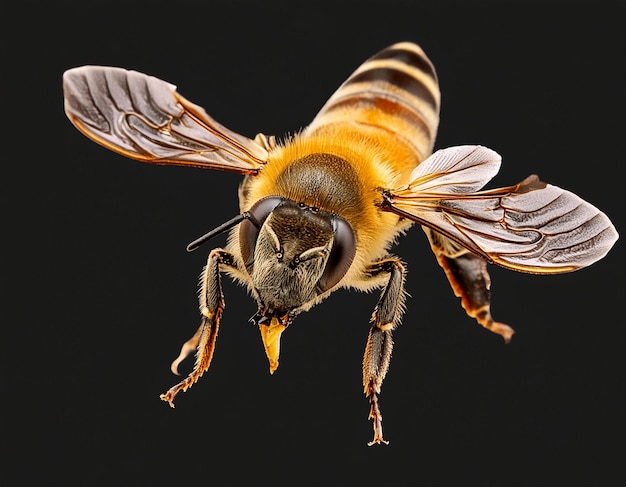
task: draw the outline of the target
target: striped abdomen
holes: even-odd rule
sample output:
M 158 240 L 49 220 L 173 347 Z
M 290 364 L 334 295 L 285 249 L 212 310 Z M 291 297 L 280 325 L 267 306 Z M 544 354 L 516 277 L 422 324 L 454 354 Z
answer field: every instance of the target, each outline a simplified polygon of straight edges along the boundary
M 439 118 L 440 96 L 436 72 L 432 64 L 420 47 L 412 43 L 405 42 L 395 44 L 381 51 L 367 60 L 350 76 L 330 98 L 306 130 L 307 133 L 313 133 L 335 124 L 347 124 L 367 134 L 385 132 L 396 140 L 402 140 L 416 156 L 415 165 L 430 155 L 435 139 Z

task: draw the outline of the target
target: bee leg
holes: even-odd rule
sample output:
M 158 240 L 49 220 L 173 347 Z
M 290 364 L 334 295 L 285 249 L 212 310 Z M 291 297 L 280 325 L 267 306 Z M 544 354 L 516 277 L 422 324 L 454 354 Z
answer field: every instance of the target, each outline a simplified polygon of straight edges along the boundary
M 185 391 L 195 383 L 209 367 L 215 347 L 219 324 L 224 307 L 224 299 L 221 286 L 220 271 L 220 266 L 235 266 L 235 259 L 231 254 L 221 249 L 214 249 L 209 255 L 208 260 L 201 277 L 201 290 L 199 297 L 200 311 L 202 315 L 201 325 L 192 338 L 183 344 L 179 357 L 172 363 L 171 368 L 174 373 L 178 375 L 178 366 L 192 351 L 196 350 L 196 361 L 193 369 L 187 377 L 159 397 L 174 407 L 174 399 L 178 392 Z
M 383 380 L 388 370 L 393 346 L 392 331 L 400 322 L 403 313 L 405 294 L 404 290 L 405 268 L 401 261 L 395 258 L 389 258 L 370 264 L 367 270 L 369 277 L 374 277 L 384 273 L 389 275 L 389 279 L 374 310 L 372 317 L 372 324 L 368 338 L 363 361 L 363 378 L 364 392 L 369 399 L 370 405 L 369 419 L 373 421 L 374 438 L 368 445 L 388 443 L 383 437 L 382 422 L 382 415 L 379 408 L 378 398 Z
M 465 249 L 460 249 L 448 239 L 432 231 L 427 231 L 432 249 L 439 263 L 444 270 L 447 277 L 456 296 L 461 298 L 461 303 L 468 316 L 475 318 L 480 325 L 489 330 L 502 336 L 507 344 L 514 333 L 513 329 L 504 323 L 493 321 L 490 310 L 490 277 L 487 270 L 487 261 Z

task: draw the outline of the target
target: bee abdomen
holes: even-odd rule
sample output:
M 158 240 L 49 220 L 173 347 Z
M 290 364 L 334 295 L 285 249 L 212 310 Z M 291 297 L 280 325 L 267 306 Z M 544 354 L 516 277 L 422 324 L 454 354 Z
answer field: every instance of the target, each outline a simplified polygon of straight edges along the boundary
M 362 125 L 363 130 L 369 130 L 373 127 L 390 132 L 396 137 L 401 139 L 415 151 L 420 162 L 431 153 L 439 121 L 440 95 L 436 72 L 431 62 L 420 47 L 412 43 L 402 42 L 391 46 L 381 51 L 367 60 L 344 82 L 323 107 L 307 130 L 312 132 L 329 125 L 345 123 Z

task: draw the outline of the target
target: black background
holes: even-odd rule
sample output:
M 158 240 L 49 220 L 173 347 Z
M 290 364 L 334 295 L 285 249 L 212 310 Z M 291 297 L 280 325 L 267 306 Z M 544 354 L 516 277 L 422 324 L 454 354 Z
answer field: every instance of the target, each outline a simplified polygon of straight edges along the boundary
M 403 325 L 396 331 L 394 357 L 380 399 L 389 446 L 366 447 L 372 433 L 361 385 L 361 359 L 376 295 L 340 291 L 297 320 L 284 336 L 280 369 L 270 377 L 258 331 L 246 321 L 257 309 L 244 290 L 225 280 L 226 309 L 211 370 L 170 409 L 158 396 L 177 381 L 168 365 L 199 324 L 195 288 L 208 248 L 188 255 L 186 243 L 237 213 L 238 175 L 136 163 L 103 149 L 76 132 L 63 114 L 61 76 L 65 69 L 89 63 L 136 69 L 177 84 L 180 92 L 230 128 L 252 138 L 257 132 L 280 135 L 303 128 L 341 82 L 366 58 L 395 41 L 410 40 L 421 44 L 438 69 L 444 103 L 436 148 L 468 143 L 487 145 L 503 155 L 503 168 L 488 187 L 516 183 L 532 172 L 593 202 L 624 232 L 624 2 L 403 2 L 399 1 L 309 2 L 22 1 L 2 2 L 3 213 L 2 398 L 2 485 L 234 485 L 248 479 L 254 485 L 624 485 L 624 254 L 621 240 L 604 260 L 573 274 L 544 277 L 491 268 L 494 316 L 518 330 L 509 346 L 465 316 L 419 229 L 413 229 L 393 250 L 408 262 L 408 307 Z

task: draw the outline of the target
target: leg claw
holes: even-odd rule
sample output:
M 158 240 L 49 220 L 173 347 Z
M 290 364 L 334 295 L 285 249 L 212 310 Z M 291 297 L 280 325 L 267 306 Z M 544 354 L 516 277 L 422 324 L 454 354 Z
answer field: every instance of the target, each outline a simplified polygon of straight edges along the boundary
M 368 446 L 372 446 L 375 444 L 383 444 L 388 445 L 390 441 L 384 440 L 383 436 L 382 421 L 382 415 L 379 408 L 378 404 L 377 395 L 373 392 L 370 397 L 370 411 L 368 419 L 373 420 L 374 437 L 372 441 L 368 443 Z

